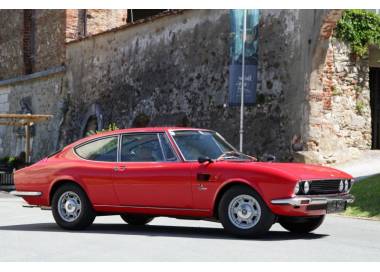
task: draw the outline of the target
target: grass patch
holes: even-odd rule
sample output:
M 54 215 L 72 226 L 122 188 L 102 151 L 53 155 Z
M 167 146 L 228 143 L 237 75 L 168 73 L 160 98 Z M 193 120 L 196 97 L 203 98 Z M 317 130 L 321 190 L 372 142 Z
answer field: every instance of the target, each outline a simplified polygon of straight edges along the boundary
M 351 190 L 351 194 L 355 195 L 355 202 L 349 205 L 343 215 L 380 219 L 380 175 L 370 177 L 355 183 Z

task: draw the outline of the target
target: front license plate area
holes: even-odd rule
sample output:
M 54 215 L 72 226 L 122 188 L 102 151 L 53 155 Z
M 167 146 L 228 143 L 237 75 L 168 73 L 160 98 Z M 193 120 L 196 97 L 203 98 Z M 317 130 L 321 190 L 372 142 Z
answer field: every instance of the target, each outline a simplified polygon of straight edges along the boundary
M 327 213 L 337 213 L 342 212 L 346 210 L 346 206 L 347 204 L 345 200 L 332 200 L 334 201 L 329 201 L 327 204 Z

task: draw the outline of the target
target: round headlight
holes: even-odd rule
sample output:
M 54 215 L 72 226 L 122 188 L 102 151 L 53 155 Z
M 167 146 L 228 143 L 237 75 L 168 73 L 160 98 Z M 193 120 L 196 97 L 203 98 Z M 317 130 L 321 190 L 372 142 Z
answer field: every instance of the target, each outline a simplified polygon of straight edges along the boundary
M 307 194 L 308 193 L 310 189 L 310 185 L 308 181 L 305 181 L 303 187 L 304 193 Z
M 347 180 L 345 180 L 345 183 L 344 190 L 347 191 L 349 190 L 349 181 Z
M 294 189 L 294 193 L 295 195 L 299 193 L 300 187 L 299 183 L 297 183 Z
M 342 180 L 340 180 L 339 187 L 339 192 L 343 192 L 344 188 L 344 181 Z

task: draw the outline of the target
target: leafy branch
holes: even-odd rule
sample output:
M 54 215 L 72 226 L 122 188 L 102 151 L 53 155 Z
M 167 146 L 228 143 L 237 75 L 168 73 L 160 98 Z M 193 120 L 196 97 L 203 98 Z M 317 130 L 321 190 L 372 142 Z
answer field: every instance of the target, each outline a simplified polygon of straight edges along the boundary
M 361 57 L 368 53 L 368 49 L 370 45 L 376 45 L 380 47 L 380 15 L 368 11 L 362 10 L 346 10 L 343 15 L 341 19 L 337 22 L 336 37 L 339 39 L 349 44 L 353 52 L 354 53 Z

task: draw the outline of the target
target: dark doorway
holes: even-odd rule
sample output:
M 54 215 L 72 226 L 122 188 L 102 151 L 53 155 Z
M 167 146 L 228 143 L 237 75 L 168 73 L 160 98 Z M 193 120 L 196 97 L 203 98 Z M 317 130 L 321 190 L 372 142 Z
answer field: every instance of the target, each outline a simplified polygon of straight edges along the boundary
M 380 66 L 379 68 L 371 67 L 370 69 L 370 73 L 369 77 L 370 81 L 370 100 L 371 108 L 372 128 L 372 149 L 380 149 Z

